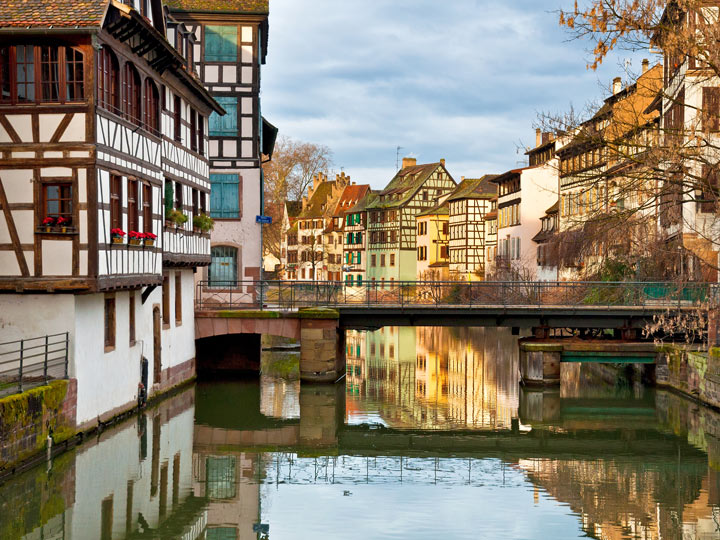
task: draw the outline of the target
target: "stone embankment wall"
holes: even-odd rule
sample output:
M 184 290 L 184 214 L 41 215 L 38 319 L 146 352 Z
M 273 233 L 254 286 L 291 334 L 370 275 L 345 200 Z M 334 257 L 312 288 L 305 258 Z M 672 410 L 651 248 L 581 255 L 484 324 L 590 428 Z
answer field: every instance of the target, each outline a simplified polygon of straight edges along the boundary
M 77 380 L 51 381 L 47 386 L 41 386 L 22 393 L 0 399 L 0 476 L 18 464 L 47 449 L 48 436 L 52 436 L 53 444 L 58 444 L 76 435 Z
M 656 381 L 659 386 L 666 386 L 692 396 L 713 407 L 720 408 L 720 348 L 712 348 L 709 353 L 693 352 L 678 346 L 665 346 L 658 349 L 656 368 Z

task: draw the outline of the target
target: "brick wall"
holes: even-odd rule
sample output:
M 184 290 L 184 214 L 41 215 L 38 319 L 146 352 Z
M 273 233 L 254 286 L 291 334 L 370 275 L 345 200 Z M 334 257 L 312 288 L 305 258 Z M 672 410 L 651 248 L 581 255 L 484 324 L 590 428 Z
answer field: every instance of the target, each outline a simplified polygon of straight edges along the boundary
M 30 458 L 46 449 L 48 435 L 51 434 L 55 444 L 65 441 L 76 434 L 77 380 L 67 380 L 53 381 L 48 385 L 35 388 L 25 392 L 0 399 L 0 474 L 21 462 Z

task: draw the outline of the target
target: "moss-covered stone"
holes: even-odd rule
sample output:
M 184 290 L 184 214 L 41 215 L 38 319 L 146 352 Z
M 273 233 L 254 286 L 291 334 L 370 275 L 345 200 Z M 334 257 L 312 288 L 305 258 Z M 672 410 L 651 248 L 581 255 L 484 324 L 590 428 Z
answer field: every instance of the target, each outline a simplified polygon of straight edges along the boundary
M 528 352 L 563 352 L 563 345 L 561 344 L 542 343 L 530 342 L 525 342 L 521 344 L 521 350 Z
M 329 308 L 305 308 L 301 309 L 297 312 L 297 316 L 301 319 L 332 319 L 336 320 L 339 319 L 339 313 L 337 310 Z
M 271 311 L 255 311 L 241 310 L 237 311 L 233 310 L 225 310 L 217 312 L 218 317 L 222 318 L 245 319 L 277 319 L 281 318 L 281 314 L 279 312 Z

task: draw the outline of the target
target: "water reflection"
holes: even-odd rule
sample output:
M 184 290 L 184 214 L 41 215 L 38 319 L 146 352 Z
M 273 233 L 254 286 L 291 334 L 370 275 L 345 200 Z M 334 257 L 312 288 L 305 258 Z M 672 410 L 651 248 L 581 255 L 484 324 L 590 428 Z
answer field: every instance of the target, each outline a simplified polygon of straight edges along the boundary
M 270 376 L 254 381 L 198 384 L 64 455 L 0 486 L 0 538 L 67 538 L 71 539 L 178 538 L 213 540 L 276 538 L 562 538 L 707 540 L 720 537 L 720 415 L 673 394 L 649 389 L 602 366 L 563 368 L 561 389 L 540 391 L 523 388 L 518 383 L 517 337 L 499 329 L 387 329 L 381 332 L 349 334 L 347 341 L 348 374 L 345 386 L 314 386 Z

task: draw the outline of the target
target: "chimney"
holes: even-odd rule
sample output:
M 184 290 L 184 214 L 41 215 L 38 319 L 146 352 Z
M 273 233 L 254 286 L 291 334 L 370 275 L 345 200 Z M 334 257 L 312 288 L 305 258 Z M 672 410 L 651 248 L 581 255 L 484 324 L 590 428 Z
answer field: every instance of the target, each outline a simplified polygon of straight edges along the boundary
M 649 69 L 649 60 L 647 59 L 643 59 L 642 64 L 642 74 L 645 74 Z
M 542 132 L 540 128 L 536 128 L 536 148 L 540 146 L 542 142 Z
M 622 81 L 621 77 L 617 77 L 613 80 L 612 87 L 612 91 L 613 95 L 615 95 L 619 93 L 622 89 Z
M 441 160 L 440 158 L 440 163 L 443 167 L 445 166 L 445 162 L 446 162 L 444 158 L 442 158 Z
M 302 199 L 302 208 L 303 212 L 305 210 L 307 206 L 308 198 L 307 196 L 303 196 Z
M 465 176 L 461 176 L 461 182 L 464 182 L 465 178 Z
M 416 166 L 417 162 L 416 158 L 403 157 L 402 162 L 402 168 L 412 167 Z

